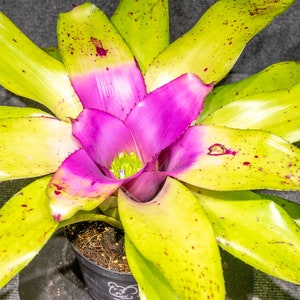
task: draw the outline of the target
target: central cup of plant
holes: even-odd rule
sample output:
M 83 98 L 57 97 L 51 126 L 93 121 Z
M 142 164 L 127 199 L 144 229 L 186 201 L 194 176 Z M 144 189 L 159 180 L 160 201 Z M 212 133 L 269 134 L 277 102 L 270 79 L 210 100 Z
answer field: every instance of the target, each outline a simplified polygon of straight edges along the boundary
M 133 175 L 139 171 L 143 166 L 143 165 L 138 155 L 134 152 L 127 153 L 126 151 L 122 151 L 114 158 L 110 168 L 111 173 L 117 178 L 120 179 L 124 179 Z

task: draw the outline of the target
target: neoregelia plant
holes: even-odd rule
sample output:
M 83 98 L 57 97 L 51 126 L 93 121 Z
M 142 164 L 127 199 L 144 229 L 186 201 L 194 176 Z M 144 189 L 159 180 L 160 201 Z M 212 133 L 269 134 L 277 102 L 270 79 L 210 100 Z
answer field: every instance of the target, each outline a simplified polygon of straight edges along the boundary
M 261 189 L 300 190 L 300 150 L 292 143 L 300 140 L 299 127 L 299 110 L 296 104 L 299 97 L 300 65 L 295 62 L 280 63 L 237 83 L 218 87 L 214 87 L 231 69 L 247 42 L 277 16 L 291 5 L 292 1 L 220 0 L 213 5 L 190 31 L 169 45 L 168 2 L 153 0 L 142 1 L 122 0 L 111 19 L 93 4 L 86 3 L 60 15 L 58 21 L 58 48 L 53 52 L 39 49 L 4 15 L 0 13 L 0 84 L 12 92 L 36 101 L 47 107 L 51 113 L 32 108 L 0 107 L 0 181 L 29 177 L 37 179 L 14 196 L 0 210 L 0 285 L 4 286 L 10 279 L 29 263 L 56 230 L 68 224 L 88 220 L 102 220 L 125 229 L 126 251 L 131 270 L 139 285 L 140 293 L 145 299 L 223 299 L 226 295 L 218 246 L 266 273 L 294 283 L 300 283 L 300 262 L 299 205 L 281 198 L 255 193 L 249 190 Z

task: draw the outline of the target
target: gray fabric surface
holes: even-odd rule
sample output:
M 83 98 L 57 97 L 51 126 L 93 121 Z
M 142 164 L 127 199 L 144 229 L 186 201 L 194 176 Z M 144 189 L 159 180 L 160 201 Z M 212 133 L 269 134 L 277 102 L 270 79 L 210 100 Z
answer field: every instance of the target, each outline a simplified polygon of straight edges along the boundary
M 78 277 L 74 275 L 74 257 L 67 247 L 63 235 L 59 234 L 54 236 L 46 247 L 36 259 L 17 277 L 6 287 L 0 291 L 0 300 L 22 300 L 67 299 L 79 300 L 90 299 Z M 249 43 L 233 70 L 230 79 L 235 81 L 244 76 L 254 73 L 275 62 L 287 60 L 300 60 L 300 2 L 297 0 L 294 6 L 288 11 L 280 16 Z M 0 0 L 0 9 L 8 16 L 36 43 L 42 47 L 56 44 L 56 20 L 59 12 L 71 9 L 73 4 L 79 4 L 85 1 L 53 0 Z M 227 254 L 224 254 L 224 268 L 227 281 L 228 299 L 244 300 L 248 299 L 259 300 L 283 300 L 300 299 L 300 287 L 270 277 L 250 268 Z M 210 0 L 170 0 L 171 26 L 171 36 L 173 40 L 190 28 L 203 13 L 214 1 Z M 17 181 L 0 183 L 0 206 L 22 186 L 29 182 Z M 32 102 L 23 100 L 0 88 L 0 105 L 32 105 Z M 110 15 L 116 5 L 117 1 L 101 0 L 92 1 Z M 283 193 L 282 195 L 296 201 L 300 198 L 298 193 Z

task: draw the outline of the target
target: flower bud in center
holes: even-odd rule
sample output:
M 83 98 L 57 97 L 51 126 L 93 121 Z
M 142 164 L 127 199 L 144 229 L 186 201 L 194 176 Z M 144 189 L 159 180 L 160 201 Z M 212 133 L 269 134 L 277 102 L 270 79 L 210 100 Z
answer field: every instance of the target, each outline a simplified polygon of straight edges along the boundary
M 128 153 L 125 151 L 121 151 L 114 159 L 111 165 L 110 171 L 112 172 L 115 177 L 119 179 L 123 179 L 131 176 L 138 172 L 143 166 L 143 165 L 140 159 L 137 154 L 133 152 Z

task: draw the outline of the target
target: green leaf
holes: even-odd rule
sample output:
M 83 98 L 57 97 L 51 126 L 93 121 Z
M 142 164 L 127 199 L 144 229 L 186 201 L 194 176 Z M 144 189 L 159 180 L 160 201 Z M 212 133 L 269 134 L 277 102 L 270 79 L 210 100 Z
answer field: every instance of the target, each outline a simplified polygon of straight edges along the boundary
M 207 124 L 243 129 L 260 129 L 271 132 L 293 143 L 300 140 L 300 110 L 299 105 L 300 84 L 299 84 L 287 90 L 272 91 L 255 94 L 233 102 L 215 111 L 202 122 L 202 124 Z
M 116 10 L 111 18 L 111 20 L 129 46 L 131 50 L 138 62 L 140 67 L 143 72 L 148 68 L 150 64 L 157 55 L 169 45 L 169 14 L 168 1 L 146 0 L 148 1 L 125 0 L 121 0 Z
M 21 178 L 35 177 L 55 172 L 65 158 L 78 148 L 78 143 L 72 135 L 72 130 L 70 122 L 61 121 L 53 117 L 37 116 L 37 117 L 7 118 L 0 118 L 0 150 L 1 154 L 0 165 L 0 181 Z M 8 109 L 6 110 L 14 114 L 25 114 L 31 110 L 25 109 L 26 113 L 21 109 L 12 110 Z
M 60 227 L 63 227 L 72 224 L 80 222 L 89 221 L 102 221 L 107 223 L 113 226 L 118 228 L 123 229 L 123 227 L 120 220 L 117 203 L 117 196 L 111 195 L 104 200 L 98 207 L 94 209 L 89 211 L 79 210 L 75 215 L 70 218 L 60 222 Z
M 219 82 L 231 69 L 249 40 L 263 29 L 267 25 L 279 14 L 286 10 L 293 2 L 292 0 L 267 1 L 263 0 L 241 0 L 237 1 L 231 0 L 219 0 L 206 12 L 192 29 L 174 42 L 156 58 L 147 71 L 145 75 L 146 84 L 150 91 L 158 87 L 186 72 L 191 72 L 196 74 L 206 83 Z
M 199 116 L 197 123 L 244 129 L 262 129 L 273 133 L 282 137 L 290 142 L 297 142 L 300 138 L 300 123 L 298 101 L 298 96 L 300 92 L 300 63 L 294 62 L 283 62 L 271 66 L 258 73 L 247 78 L 239 82 L 215 88 L 211 94 L 206 98 L 204 109 Z
M 45 117 L 52 117 L 51 115 L 41 110 L 35 108 L 23 107 L 4 106 L 0 106 L 0 119 L 11 118 L 33 117 L 40 117 L 44 116 Z
M 212 223 L 219 245 L 224 249 L 245 262 L 266 273 L 279 278 L 298 284 L 300 283 L 300 229 L 286 211 L 272 201 L 251 192 L 219 192 L 204 190 L 199 190 L 195 194 Z
M 265 194 L 264 192 L 264 194 L 260 196 L 265 199 L 269 199 L 271 200 L 284 209 L 294 221 L 299 227 L 300 225 L 300 205 L 297 203 L 293 201 L 288 200 L 277 196 Z
M 216 110 L 234 101 L 240 100 L 252 95 L 267 92 L 273 92 L 281 90 L 288 90 L 299 83 L 300 83 L 300 62 L 287 61 L 274 64 L 257 73 L 246 78 L 238 82 L 233 83 L 214 88 L 214 90 L 206 98 L 204 107 L 198 119 L 198 123 L 205 119 Z
M 102 214 L 96 209 L 89 211 L 78 211 L 75 215 L 68 219 L 60 222 L 59 224 L 59 228 L 62 228 L 69 225 L 76 223 L 88 221 L 100 221 L 105 222 L 111 225 L 111 226 L 123 229 L 122 225 L 120 221 L 112 217 Z
M 58 226 L 58 223 L 55 223 L 50 213 L 49 204 L 46 194 L 46 187 L 49 181 L 49 177 L 45 177 L 37 180 L 24 188 L 7 202 L 0 210 L 0 221 L 1 225 L 0 230 L 0 288 L 6 284 L 30 262 L 46 243 Z
M 117 198 L 117 196 L 113 195 L 112 195 L 108 197 L 98 206 L 98 208 L 101 212 L 107 216 L 111 217 L 115 219 L 120 220 L 118 209 Z
M 44 51 L 51 56 L 59 61 L 62 61 L 58 47 L 52 46 L 44 48 L 43 49 Z
M 142 292 L 149 299 L 164 299 L 163 291 L 168 291 L 168 295 L 173 293 L 172 299 L 221 299 L 225 299 L 224 284 L 220 257 L 213 230 L 198 201 L 194 198 L 193 194 L 178 181 L 168 178 L 159 194 L 152 201 L 145 203 L 139 203 L 131 200 L 121 189 L 118 196 L 120 217 L 127 236 L 132 244 L 128 253 L 129 264 L 133 266 L 132 271 L 134 276 L 137 281 Z M 145 277 L 139 263 L 146 267 L 146 275 L 152 270 L 156 273 L 149 278 Z M 151 280 L 152 276 L 157 276 L 155 290 Z M 160 281 L 162 285 L 160 291 Z
M 71 117 L 74 118 L 81 112 L 82 106 L 70 83 L 67 73 L 62 63 L 55 59 L 39 48 L 22 33 L 4 14 L 0 12 L 0 47 L 1 51 L 0 62 L 0 84 L 7 89 L 16 94 L 36 101 L 46 106 L 59 118 L 64 119 Z
M 170 300 L 178 300 L 180 299 L 174 292 L 172 288 L 165 278 L 161 273 L 158 267 L 150 261 L 144 258 L 142 254 L 138 251 L 134 245 L 129 239 L 127 235 L 125 235 L 125 241 L 126 255 L 129 260 L 130 268 L 135 277 L 139 279 L 139 286 L 141 300 L 142 299 L 161 300 L 162 298 Z M 142 293 L 145 298 L 141 297 Z M 148 297 L 147 299 L 146 294 Z
M 261 189 L 286 190 L 299 190 L 300 186 L 299 178 L 300 176 L 300 149 L 277 136 L 264 131 L 256 130 L 243 130 L 207 125 L 199 125 L 192 127 L 191 132 L 195 131 L 191 143 L 192 147 L 189 154 L 193 159 L 192 165 L 181 170 L 178 170 L 175 177 L 183 181 L 204 188 L 216 190 L 225 190 L 229 191 L 236 190 Z

